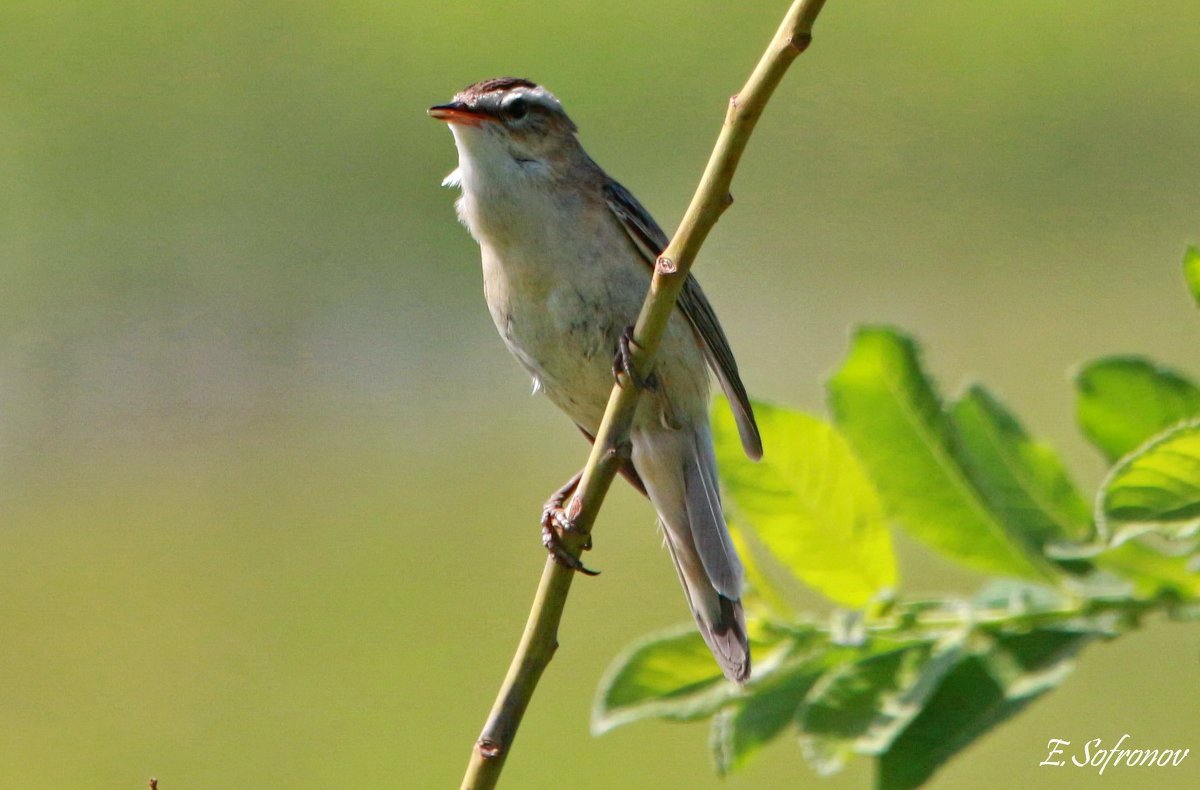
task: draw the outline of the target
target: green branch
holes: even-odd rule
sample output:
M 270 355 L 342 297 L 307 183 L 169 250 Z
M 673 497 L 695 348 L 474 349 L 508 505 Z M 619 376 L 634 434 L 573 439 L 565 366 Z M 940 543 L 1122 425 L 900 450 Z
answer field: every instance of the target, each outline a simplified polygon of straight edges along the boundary
M 732 200 L 729 189 L 735 171 L 750 136 L 769 99 L 791 63 L 810 44 L 812 26 L 825 0 L 795 0 L 773 39 L 741 91 L 730 100 L 724 125 L 696 192 L 674 237 L 657 262 L 648 295 L 635 326 L 632 346 L 634 370 L 648 374 L 669 318 L 692 264 L 707 235 Z M 495 787 L 523 716 L 541 675 L 557 648 L 557 631 L 574 573 L 548 558 L 522 639 L 484 728 L 474 746 L 462 786 L 466 790 Z M 601 505 L 629 447 L 628 436 L 639 394 L 638 388 L 615 385 L 578 488 L 568 508 L 576 531 L 563 539 L 567 549 L 574 557 L 580 556 Z

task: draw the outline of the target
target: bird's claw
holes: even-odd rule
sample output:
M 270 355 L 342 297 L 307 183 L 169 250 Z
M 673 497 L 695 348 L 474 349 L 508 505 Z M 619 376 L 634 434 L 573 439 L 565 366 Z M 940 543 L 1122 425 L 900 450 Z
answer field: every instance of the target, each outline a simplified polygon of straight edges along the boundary
M 624 374 L 636 389 L 648 390 L 652 392 L 658 389 L 657 378 L 653 372 L 644 377 L 639 375 L 633 361 L 632 348 L 639 346 L 633 338 L 634 326 L 627 326 L 619 337 L 612 367 L 614 377 L 618 383 L 622 383 L 621 375 Z
M 564 535 L 576 531 L 571 516 L 563 506 L 563 499 L 555 495 L 543 508 L 541 521 L 542 531 L 542 543 L 552 558 L 560 565 L 570 570 L 579 572 L 589 576 L 597 576 L 599 572 L 587 568 L 580 559 L 572 555 L 565 546 L 562 539 Z M 583 551 L 591 549 L 590 535 L 583 547 Z

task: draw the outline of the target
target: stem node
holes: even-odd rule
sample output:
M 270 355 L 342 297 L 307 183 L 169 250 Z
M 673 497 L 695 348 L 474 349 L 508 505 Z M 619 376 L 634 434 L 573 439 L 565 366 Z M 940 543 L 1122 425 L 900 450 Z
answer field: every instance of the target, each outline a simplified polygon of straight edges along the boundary
M 487 738 L 480 738 L 477 742 L 477 747 L 480 754 L 485 760 L 495 760 L 502 754 L 502 746 L 497 742 Z
M 809 47 L 812 42 L 812 37 L 811 32 L 802 32 L 790 37 L 788 42 L 789 46 L 794 52 L 797 55 L 803 52 Z

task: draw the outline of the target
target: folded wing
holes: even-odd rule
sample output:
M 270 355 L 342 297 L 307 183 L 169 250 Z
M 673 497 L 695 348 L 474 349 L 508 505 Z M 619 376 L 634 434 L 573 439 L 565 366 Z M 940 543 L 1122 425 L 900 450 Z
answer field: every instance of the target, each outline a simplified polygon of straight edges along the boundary
M 733 410 L 744 450 L 749 457 L 756 460 L 762 456 L 762 444 L 747 392 L 740 378 L 737 365 L 727 338 L 707 298 L 695 278 L 689 275 L 679 296 L 678 306 L 693 327 L 709 366 L 714 371 Z M 646 210 L 631 193 L 616 181 L 610 180 L 604 187 L 605 196 L 609 207 L 649 267 L 653 268 L 657 258 L 666 247 L 669 239 Z

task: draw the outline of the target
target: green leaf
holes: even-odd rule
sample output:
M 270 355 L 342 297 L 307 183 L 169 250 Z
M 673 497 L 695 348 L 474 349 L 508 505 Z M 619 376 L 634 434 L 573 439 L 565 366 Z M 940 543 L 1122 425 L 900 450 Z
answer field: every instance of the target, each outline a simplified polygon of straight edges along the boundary
M 1152 436 L 1180 421 L 1200 414 L 1200 388 L 1178 373 L 1139 357 L 1108 357 L 1089 363 L 1076 376 L 1078 421 L 1085 436 L 1105 454 L 1109 461 L 1114 461 L 1132 451 Z
M 786 598 L 776 585 L 777 578 L 772 576 L 763 562 L 765 550 L 761 543 L 755 539 L 753 529 L 747 524 L 741 523 L 727 512 L 730 536 L 743 566 L 745 577 L 745 588 L 743 592 L 743 599 L 748 615 L 752 617 L 775 620 L 788 619 L 792 610 Z
M 1010 532 L 1021 531 L 1039 548 L 1058 541 L 1079 541 L 1089 539 L 1092 531 L 1090 508 L 1071 480 L 1058 454 L 1049 446 L 1032 440 L 1013 416 L 983 386 L 972 386 L 954 405 L 951 411 L 961 461 L 975 487 L 996 515 L 1004 520 Z
M 984 504 L 955 458 L 950 428 L 937 395 L 920 367 L 914 341 L 891 329 L 864 327 L 855 334 L 849 356 L 828 384 L 830 401 L 837 423 L 876 483 L 890 514 L 917 538 L 949 557 L 978 571 L 1038 579 L 1054 576 L 1042 557 L 1025 543 L 1022 535 L 1009 533 L 1004 525 Z
M 764 677 L 756 674 L 744 688 L 744 693 L 715 717 L 710 741 L 718 771 L 723 774 L 742 767 L 751 756 L 790 726 L 811 719 L 812 737 L 801 735 L 807 754 L 809 745 L 827 743 L 840 747 L 848 726 L 855 730 L 846 737 L 854 738 L 874 722 L 888 720 L 887 712 L 876 709 L 885 703 L 903 708 L 898 702 L 898 686 L 911 687 L 910 673 L 899 671 L 901 663 L 909 667 L 922 663 L 915 654 L 906 661 L 907 651 L 919 651 L 923 660 L 932 649 L 933 637 L 901 639 L 875 638 L 860 646 L 838 645 L 829 634 L 812 634 L 808 642 L 800 635 L 802 649 Z M 861 725 L 846 725 L 845 720 L 856 717 L 863 719 Z
M 1189 556 L 1167 556 L 1135 541 L 1129 541 L 1105 551 L 1093 559 L 1097 566 L 1131 583 L 1136 593 L 1145 598 L 1153 598 L 1167 590 L 1183 599 L 1200 599 L 1200 574 L 1189 568 Z
M 1019 712 L 1036 698 L 1060 684 L 1072 668 L 1071 658 L 1094 635 L 1085 631 L 1042 629 L 1022 634 L 1004 635 L 989 641 L 984 649 L 960 662 L 942 677 L 940 683 L 921 711 L 879 759 L 876 787 L 882 790 L 906 790 L 920 786 L 945 762 L 985 732 Z
M 932 637 L 902 641 L 876 640 L 872 651 L 858 660 L 846 663 L 824 675 L 808 694 L 797 718 L 802 733 L 800 741 L 805 757 L 820 774 L 828 774 L 840 769 L 850 754 L 882 754 L 919 712 L 946 672 L 960 660 L 964 631 L 954 631 L 936 642 Z
M 1115 544 L 1139 534 L 1152 531 L 1172 539 L 1191 539 L 1200 529 L 1200 421 L 1191 421 L 1162 433 L 1125 458 L 1111 470 L 1098 495 L 1097 521 L 1103 533 Z
M 752 689 L 750 695 L 733 708 L 722 711 L 714 720 L 710 742 L 718 773 L 724 775 L 744 766 L 748 759 L 792 724 L 804 696 L 827 668 L 827 662 L 814 658 L 779 671 Z
M 1190 245 L 1185 254 L 1183 263 L 1185 278 L 1192 294 L 1199 307 L 1200 305 L 1200 248 Z
M 730 409 L 716 408 L 713 418 L 716 453 L 729 504 L 738 522 L 750 522 L 759 541 L 794 575 L 838 603 L 851 608 L 864 608 L 881 590 L 894 586 L 897 577 L 891 542 L 877 493 L 845 441 L 832 426 L 799 412 L 762 403 L 753 404 L 759 427 L 771 449 L 758 464 L 750 461 L 744 455 Z
M 645 718 L 684 720 L 707 717 L 737 694 L 737 686 L 725 681 L 720 670 L 700 635 L 692 626 L 686 629 L 651 635 L 633 645 L 616 658 L 601 681 L 593 707 L 591 726 L 593 734 L 600 734 L 619 726 Z
M 977 610 L 984 609 L 1003 610 L 1013 616 L 1031 612 L 1056 610 L 1069 606 L 1069 602 L 1058 589 L 1035 583 L 1005 579 L 993 579 L 986 582 L 971 598 L 971 605 Z

